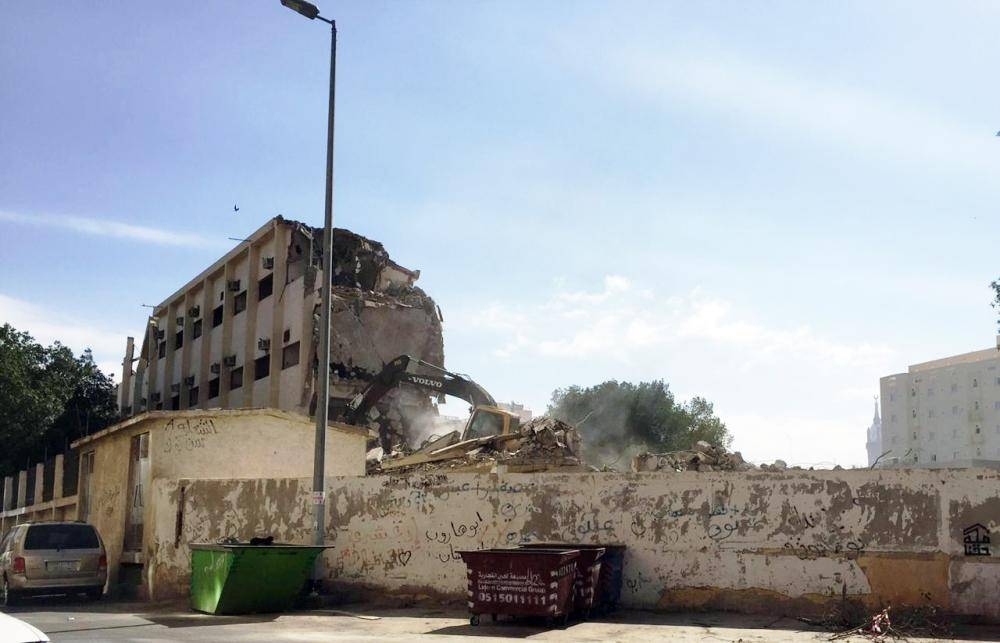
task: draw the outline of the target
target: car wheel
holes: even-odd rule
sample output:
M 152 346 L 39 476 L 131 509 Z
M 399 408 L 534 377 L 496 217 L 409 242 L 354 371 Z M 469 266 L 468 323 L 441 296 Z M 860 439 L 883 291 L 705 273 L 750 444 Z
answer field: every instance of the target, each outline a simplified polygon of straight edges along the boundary
M 103 587 L 99 587 L 95 588 L 87 589 L 86 594 L 87 598 L 92 601 L 97 601 L 101 599 L 103 595 Z
M 0 591 L 0 605 L 7 607 L 15 605 L 18 597 L 15 590 L 11 589 L 8 581 L 6 577 L 3 578 L 2 591 Z

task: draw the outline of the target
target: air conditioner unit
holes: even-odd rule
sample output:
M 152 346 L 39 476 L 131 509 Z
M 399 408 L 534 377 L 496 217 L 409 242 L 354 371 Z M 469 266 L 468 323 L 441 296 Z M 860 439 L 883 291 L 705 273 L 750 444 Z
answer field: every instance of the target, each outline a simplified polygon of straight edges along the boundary
M 189 376 L 184 379 L 184 384 L 189 387 L 191 387 L 195 385 L 195 380 L 196 380 L 195 376 L 191 375 L 193 376 Z
M 219 363 L 212 363 L 210 366 L 210 372 L 213 374 L 219 374 L 221 371 L 221 367 Z
M 161 394 L 159 392 L 155 392 L 150 396 L 151 398 L 151 402 L 156 403 L 160 402 L 161 398 Z
M 266 338 L 259 338 L 257 344 L 258 350 L 266 352 L 270 350 L 270 339 Z
M 233 280 L 227 281 L 227 288 L 231 291 L 237 292 L 241 290 L 241 282 L 238 278 L 237 280 Z
M 178 384 L 171 384 L 170 389 L 172 394 L 179 394 L 180 390 L 180 385 Z
M 184 324 L 184 317 L 182 316 L 178 316 L 175 321 L 177 326 L 183 326 Z
M 274 256 L 270 257 L 264 257 L 262 260 L 262 264 L 264 269 L 271 270 L 274 268 Z
M 188 316 L 193 317 L 191 318 L 196 318 L 200 317 L 200 306 L 196 305 L 188 308 Z
M 156 332 L 156 336 L 157 340 L 161 341 L 165 339 L 165 331 L 163 330 L 157 330 Z
M 233 368 L 236 364 L 236 355 L 230 355 L 223 358 L 223 363 L 226 367 Z

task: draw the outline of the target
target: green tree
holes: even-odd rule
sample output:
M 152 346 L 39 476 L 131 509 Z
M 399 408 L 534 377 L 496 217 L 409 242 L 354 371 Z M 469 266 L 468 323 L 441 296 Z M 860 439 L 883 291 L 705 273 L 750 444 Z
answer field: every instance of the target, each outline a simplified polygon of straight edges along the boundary
M 993 290 L 994 298 L 993 302 L 991 302 L 991 306 L 996 310 L 1000 311 L 1000 279 L 991 282 L 989 287 Z M 998 326 L 1000 326 L 1000 319 L 998 319 Z
M 695 397 L 685 403 L 678 403 L 666 383 L 661 380 L 636 384 L 612 380 L 587 388 L 574 386 L 554 391 L 548 414 L 575 425 L 581 434 L 585 459 L 592 464 L 610 464 L 640 451 L 663 452 L 687 449 L 700 440 L 726 447 L 731 444 L 732 438 L 725 425 L 714 413 L 713 405 L 702 397 Z
M 46 348 L 35 342 L 29 334 L 5 324 L 0 328 L 0 445 L 0 471 L 9 472 L 21 469 L 29 464 L 66 449 L 69 442 L 79 437 L 106 427 L 117 419 L 114 385 L 97 367 L 89 349 L 77 358 L 69 348 L 57 342 Z

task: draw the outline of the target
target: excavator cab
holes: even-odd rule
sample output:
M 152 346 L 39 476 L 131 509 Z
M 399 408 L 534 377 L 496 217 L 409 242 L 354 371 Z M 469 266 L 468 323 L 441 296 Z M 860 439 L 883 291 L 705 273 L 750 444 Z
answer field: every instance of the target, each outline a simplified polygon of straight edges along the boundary
M 473 410 L 463 432 L 462 441 L 491 436 L 515 434 L 519 430 L 520 420 L 518 416 L 493 406 L 476 406 Z

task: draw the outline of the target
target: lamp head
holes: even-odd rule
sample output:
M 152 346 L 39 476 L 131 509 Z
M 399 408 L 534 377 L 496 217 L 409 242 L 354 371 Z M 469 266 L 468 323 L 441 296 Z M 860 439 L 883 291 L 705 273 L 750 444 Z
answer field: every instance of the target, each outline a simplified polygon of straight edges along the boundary
M 311 20 L 316 18 L 319 14 L 319 9 L 314 5 L 304 0 L 280 0 L 282 5 L 310 19 Z

